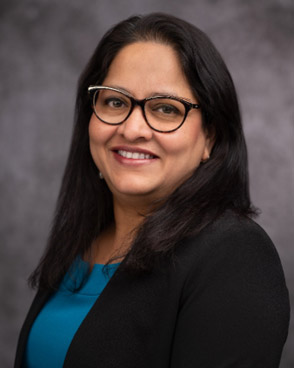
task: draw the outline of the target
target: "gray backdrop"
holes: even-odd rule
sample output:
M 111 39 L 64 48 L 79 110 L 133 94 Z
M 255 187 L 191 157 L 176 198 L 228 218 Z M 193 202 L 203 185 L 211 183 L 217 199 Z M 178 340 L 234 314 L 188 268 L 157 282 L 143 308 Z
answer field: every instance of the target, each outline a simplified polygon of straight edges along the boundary
M 190 21 L 208 33 L 222 54 L 232 74 L 239 94 L 249 151 L 252 200 L 263 211 L 258 221 L 269 234 L 275 243 L 283 264 L 290 293 L 293 302 L 294 266 L 292 241 L 294 237 L 293 206 L 293 93 L 294 87 L 293 68 L 294 0 L 223 0 L 183 0 L 125 1 L 121 0 L 81 1 L 34 0 L 30 1 L 0 0 L 0 37 L 1 41 L 0 64 L 0 114 L 1 118 L 0 147 L 1 168 L 0 175 L 1 199 L 0 220 L 0 277 L 1 293 L 0 316 L 0 364 L 2 368 L 11 367 L 18 333 L 33 295 L 26 285 L 26 278 L 35 266 L 44 248 L 68 151 L 71 132 L 77 78 L 101 36 L 111 25 L 132 14 L 159 11 L 169 12 Z M 286 368 L 294 367 L 294 335 L 293 322 L 284 352 L 281 367 Z

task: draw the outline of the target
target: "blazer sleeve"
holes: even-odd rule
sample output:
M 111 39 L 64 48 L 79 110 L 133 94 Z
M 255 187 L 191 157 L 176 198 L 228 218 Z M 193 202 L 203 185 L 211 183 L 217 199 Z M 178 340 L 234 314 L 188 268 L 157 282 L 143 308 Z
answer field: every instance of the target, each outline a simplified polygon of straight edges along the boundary
M 289 303 L 288 294 L 280 261 L 272 242 L 259 226 L 250 224 L 250 226 L 242 226 L 218 232 L 205 243 L 214 242 L 204 257 L 197 267 L 192 267 L 187 277 L 183 291 L 181 304 L 176 327 L 171 362 L 171 368 L 227 368 L 231 367 L 246 368 L 278 368 L 282 350 L 288 333 L 289 317 Z

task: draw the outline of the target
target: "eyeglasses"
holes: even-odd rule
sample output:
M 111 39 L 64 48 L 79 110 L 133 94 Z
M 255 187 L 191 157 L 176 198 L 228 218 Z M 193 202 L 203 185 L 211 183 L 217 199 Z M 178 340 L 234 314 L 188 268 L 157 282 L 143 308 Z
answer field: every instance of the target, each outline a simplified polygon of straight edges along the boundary
M 141 108 L 146 122 L 150 128 L 158 132 L 167 133 L 172 132 L 178 129 L 183 125 L 188 113 L 192 109 L 199 109 L 200 105 L 191 103 L 181 98 L 170 96 L 154 96 L 139 100 L 136 99 L 126 92 L 113 87 L 99 86 L 88 86 L 88 92 L 92 97 L 92 104 L 93 110 L 98 119 L 106 124 L 115 125 L 119 125 L 126 121 L 131 114 L 135 106 L 140 106 Z

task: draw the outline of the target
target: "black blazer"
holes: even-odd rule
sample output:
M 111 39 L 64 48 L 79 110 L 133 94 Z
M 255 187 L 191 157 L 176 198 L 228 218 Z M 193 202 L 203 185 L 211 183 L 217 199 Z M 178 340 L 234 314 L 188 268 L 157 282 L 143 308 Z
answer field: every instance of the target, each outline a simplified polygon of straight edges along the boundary
M 126 273 L 119 267 L 81 325 L 74 337 L 66 356 L 64 367 L 91 368 L 224 368 L 234 367 L 243 368 L 278 368 L 283 346 L 287 336 L 289 320 L 289 303 L 288 294 L 280 261 L 274 246 L 263 230 L 251 220 L 240 219 L 231 213 L 226 215 L 194 237 L 184 241 L 176 248 L 174 260 L 163 260 L 152 273 L 135 277 Z M 39 290 L 33 302 L 20 334 L 15 363 L 15 368 L 20 368 L 29 331 L 34 320 L 50 294 Z

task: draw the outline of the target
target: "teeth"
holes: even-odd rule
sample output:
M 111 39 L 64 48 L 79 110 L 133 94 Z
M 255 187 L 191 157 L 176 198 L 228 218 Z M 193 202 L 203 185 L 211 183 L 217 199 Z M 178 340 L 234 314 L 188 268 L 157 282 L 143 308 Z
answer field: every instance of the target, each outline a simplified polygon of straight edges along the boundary
M 140 152 L 131 152 L 122 150 L 118 150 L 118 154 L 124 157 L 131 159 L 151 159 L 155 157 L 149 154 L 145 154 Z

